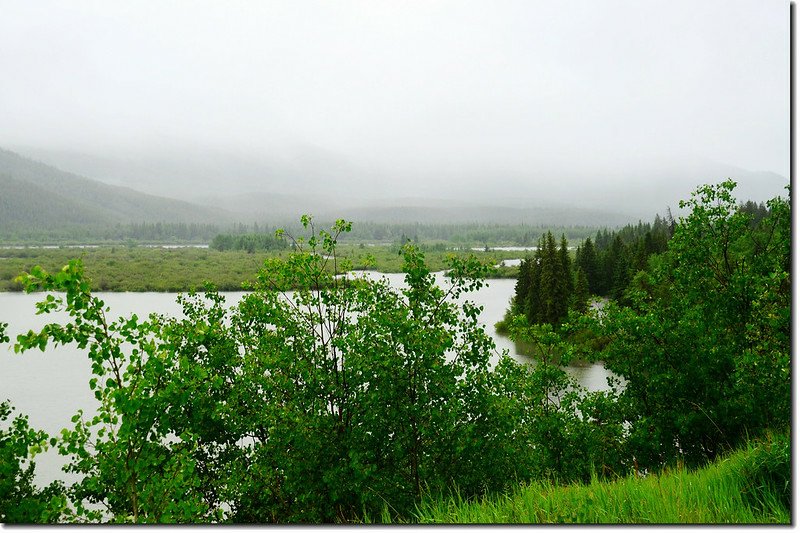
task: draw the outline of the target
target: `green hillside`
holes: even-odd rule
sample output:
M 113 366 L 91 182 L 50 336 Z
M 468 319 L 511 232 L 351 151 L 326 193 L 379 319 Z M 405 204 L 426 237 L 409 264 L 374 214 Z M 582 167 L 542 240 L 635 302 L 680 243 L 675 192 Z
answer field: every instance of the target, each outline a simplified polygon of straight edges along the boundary
M 226 220 L 225 212 L 198 206 L 186 202 L 144 194 L 127 188 L 109 185 L 75 175 L 23 157 L 9 151 L 0 149 L 0 234 L 17 234 L 21 231 L 36 235 L 58 236 L 80 228 L 86 229 L 116 223 L 164 222 L 205 223 Z
M 59 224 L 71 226 L 78 225 L 110 223 L 115 219 L 105 210 L 81 200 L 70 198 L 31 182 L 16 179 L 6 174 L 0 174 L 0 222 L 4 227 L 15 228 L 19 227 L 46 228 Z

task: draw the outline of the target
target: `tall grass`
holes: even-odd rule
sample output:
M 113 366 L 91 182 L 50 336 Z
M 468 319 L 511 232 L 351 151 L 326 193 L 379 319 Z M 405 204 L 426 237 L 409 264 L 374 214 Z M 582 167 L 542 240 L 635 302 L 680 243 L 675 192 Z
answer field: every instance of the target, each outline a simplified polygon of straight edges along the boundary
M 588 484 L 560 486 L 551 482 L 537 482 L 521 487 L 515 492 L 485 497 L 477 502 L 466 502 L 457 493 L 447 498 L 429 499 L 420 505 L 415 521 L 422 523 L 572 523 L 607 524 L 789 524 L 791 520 L 791 481 L 790 441 L 788 433 L 748 447 L 695 471 L 688 471 L 681 466 L 643 477 L 633 476 L 606 483 L 595 478 Z
M 21 273 L 38 265 L 51 272 L 57 271 L 72 258 L 83 258 L 86 273 L 95 291 L 155 291 L 181 292 L 193 288 L 202 289 L 207 280 L 223 291 L 242 291 L 242 283 L 255 280 L 257 272 L 268 257 L 286 257 L 288 250 L 261 251 L 250 254 L 244 251 L 221 251 L 191 248 L 170 249 L 115 246 L 105 246 L 97 248 L 75 249 L 0 249 L 0 291 L 19 291 L 22 287 L 13 280 Z M 340 249 L 341 257 L 351 260 L 353 268 L 366 268 L 366 255 L 372 255 L 371 268 L 383 272 L 402 272 L 403 258 L 388 247 L 363 248 L 347 244 Z M 446 257 L 453 255 L 465 257 L 473 252 L 451 251 L 426 251 L 427 264 L 433 271 L 446 269 Z M 501 260 L 520 256 L 520 252 L 496 251 L 488 253 L 476 251 L 475 256 L 490 264 L 498 264 Z M 492 269 L 492 277 L 516 277 L 517 267 Z

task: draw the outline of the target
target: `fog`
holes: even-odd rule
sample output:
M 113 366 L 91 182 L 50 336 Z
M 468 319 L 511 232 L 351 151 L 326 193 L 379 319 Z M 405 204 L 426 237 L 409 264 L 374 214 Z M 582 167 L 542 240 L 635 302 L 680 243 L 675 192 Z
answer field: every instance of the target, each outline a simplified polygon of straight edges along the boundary
M 574 1 L 338 1 L 334 2 L 178 1 L 0 1 L 0 145 L 76 173 L 154 193 L 193 199 L 252 192 L 342 194 L 368 198 L 411 197 L 456 198 L 498 202 L 504 199 L 614 204 L 664 205 L 699 180 L 713 181 L 733 173 L 778 189 L 789 173 L 789 4 L 780 0 Z

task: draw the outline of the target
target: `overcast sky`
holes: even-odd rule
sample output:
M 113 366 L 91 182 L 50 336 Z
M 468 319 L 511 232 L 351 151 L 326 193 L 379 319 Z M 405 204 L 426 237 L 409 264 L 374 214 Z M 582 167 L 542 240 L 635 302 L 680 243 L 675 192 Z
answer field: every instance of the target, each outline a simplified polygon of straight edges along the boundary
M 608 169 L 638 158 L 696 156 L 746 168 L 789 174 L 789 5 L 787 1 L 764 0 L 376 1 L 80 1 L 0 0 L 0 147 L 28 146 L 103 154 L 134 154 L 152 151 L 211 146 L 243 154 L 277 153 L 306 146 L 391 177 L 456 174 L 465 169 L 520 173 L 528 169 Z

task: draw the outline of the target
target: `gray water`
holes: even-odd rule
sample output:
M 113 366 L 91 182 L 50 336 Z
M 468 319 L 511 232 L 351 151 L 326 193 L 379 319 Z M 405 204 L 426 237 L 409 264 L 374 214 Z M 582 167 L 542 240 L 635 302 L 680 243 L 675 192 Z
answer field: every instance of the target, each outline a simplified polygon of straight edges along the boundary
M 48 346 L 44 352 L 37 350 L 15 355 L 10 345 L 0 345 L 0 401 L 8 399 L 16 409 L 12 415 L 23 414 L 28 415 L 31 426 L 57 435 L 62 428 L 71 426 L 70 419 L 80 408 L 89 415 L 97 408 L 96 401 L 88 385 L 92 373 L 87 354 L 72 346 Z M 495 333 L 494 324 L 502 319 L 514 291 L 515 279 L 494 279 L 479 291 L 464 296 L 483 308 L 479 319 L 496 343 L 497 351 L 492 360 L 494 364 L 505 349 L 517 361 L 527 363 L 533 360 L 524 353 L 525 349 L 504 336 Z M 35 303 L 43 298 L 43 294 L 0 293 L 0 321 L 10 324 L 7 332 L 13 343 L 17 335 L 32 330 L 39 330 L 48 322 L 66 322 L 67 314 L 35 315 Z M 182 316 L 176 293 L 95 293 L 111 308 L 110 317 L 127 317 L 135 313 L 141 318 L 152 312 L 174 316 Z M 580 384 L 590 390 L 602 390 L 608 388 L 607 379 L 612 374 L 599 363 L 591 364 L 576 364 L 565 368 Z M 37 483 L 44 485 L 55 479 L 70 481 L 74 479 L 59 470 L 64 460 L 53 449 L 37 457 Z M 382 274 L 369 272 L 360 274 L 370 277 L 385 276 L 394 287 L 403 285 L 403 274 Z M 225 293 L 226 302 L 235 305 L 245 292 Z M 437 279 L 440 284 L 448 283 L 443 275 L 438 272 Z

